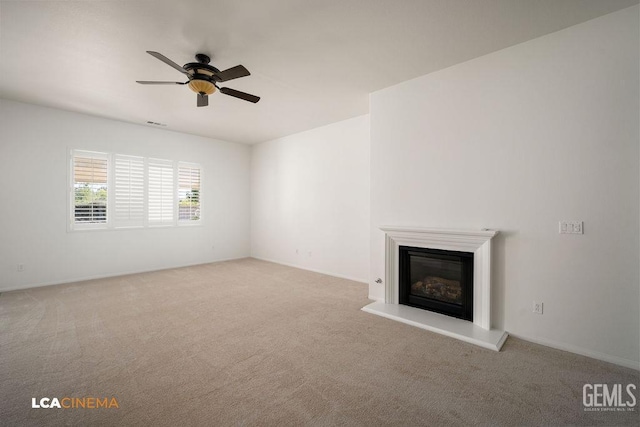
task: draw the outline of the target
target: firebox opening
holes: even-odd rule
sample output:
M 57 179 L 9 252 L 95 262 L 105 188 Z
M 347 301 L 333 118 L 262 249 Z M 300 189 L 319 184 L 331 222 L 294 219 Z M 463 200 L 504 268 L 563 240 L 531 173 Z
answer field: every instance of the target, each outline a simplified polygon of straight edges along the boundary
M 428 310 L 473 322 L 473 253 L 403 246 L 399 246 L 399 303 Z

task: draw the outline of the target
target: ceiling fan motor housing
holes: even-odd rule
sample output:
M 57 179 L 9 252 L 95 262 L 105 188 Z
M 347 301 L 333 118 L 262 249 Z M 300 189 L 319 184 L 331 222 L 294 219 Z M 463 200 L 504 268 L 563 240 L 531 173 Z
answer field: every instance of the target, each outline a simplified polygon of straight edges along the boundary
M 189 72 L 189 80 L 188 85 L 191 90 L 201 95 L 209 95 L 215 92 L 216 88 L 214 75 L 221 72 L 216 68 L 210 65 L 209 66 L 210 57 L 204 54 L 196 53 L 196 59 L 198 62 L 185 64 L 183 68 Z

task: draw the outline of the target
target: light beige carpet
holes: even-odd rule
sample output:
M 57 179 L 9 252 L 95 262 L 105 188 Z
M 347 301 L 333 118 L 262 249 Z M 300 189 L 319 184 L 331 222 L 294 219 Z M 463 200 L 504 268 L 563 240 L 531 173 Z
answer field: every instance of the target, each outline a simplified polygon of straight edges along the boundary
M 585 383 L 638 383 L 639 372 L 510 338 L 499 353 L 359 311 L 367 302 L 367 285 L 252 259 L 233 261 L 0 294 L 0 425 L 361 425 L 639 425 L 639 412 L 584 412 L 581 389 Z M 116 396 L 120 409 L 31 409 L 32 397 L 107 397 Z

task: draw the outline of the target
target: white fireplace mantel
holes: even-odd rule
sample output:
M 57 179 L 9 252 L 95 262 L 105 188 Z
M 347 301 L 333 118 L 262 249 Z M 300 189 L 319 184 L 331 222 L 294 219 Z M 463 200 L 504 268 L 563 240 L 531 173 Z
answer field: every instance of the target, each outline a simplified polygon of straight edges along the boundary
M 369 312 L 480 345 L 498 351 L 508 336 L 505 332 L 491 329 L 491 239 L 499 232 L 492 230 L 475 231 L 391 226 L 380 227 L 385 233 L 385 303 L 377 302 L 368 305 L 362 309 Z M 473 323 L 420 309 L 399 304 L 399 246 L 406 246 L 474 253 L 474 272 Z

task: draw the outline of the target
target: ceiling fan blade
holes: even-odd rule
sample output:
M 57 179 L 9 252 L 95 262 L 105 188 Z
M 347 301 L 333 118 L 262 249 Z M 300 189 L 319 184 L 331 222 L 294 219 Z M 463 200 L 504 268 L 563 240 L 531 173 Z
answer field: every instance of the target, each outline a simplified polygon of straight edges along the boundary
M 214 75 L 217 81 L 223 82 L 242 77 L 248 76 L 251 74 L 243 65 L 239 65 L 220 72 Z
M 153 85 L 172 85 L 176 84 L 179 85 L 183 85 L 187 83 L 179 82 L 157 81 L 135 81 L 140 84 Z
M 197 94 L 197 107 L 201 107 L 208 106 L 208 95 L 204 94 L 206 95 Z
M 185 69 L 181 66 L 169 59 L 163 55 L 157 52 L 151 51 L 147 51 L 147 53 L 155 57 L 161 61 L 174 68 L 184 74 L 188 74 L 187 70 Z
M 221 89 L 220 87 L 220 92 L 226 95 L 227 95 L 241 99 L 254 103 L 257 103 L 260 99 L 260 97 L 250 94 L 239 91 L 226 87 L 222 87 Z

